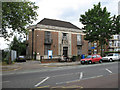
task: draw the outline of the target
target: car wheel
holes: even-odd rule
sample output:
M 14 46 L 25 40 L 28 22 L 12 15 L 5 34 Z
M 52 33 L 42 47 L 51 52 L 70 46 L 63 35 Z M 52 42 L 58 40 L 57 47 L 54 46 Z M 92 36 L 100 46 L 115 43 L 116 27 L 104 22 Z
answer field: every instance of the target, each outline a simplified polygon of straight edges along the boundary
M 81 62 L 82 65 L 86 63 Z
M 88 61 L 89 64 L 93 64 L 92 63 L 91 59 L 90 61 Z
M 112 62 L 113 61 L 111 57 L 109 60 L 109 62 Z
M 99 63 L 102 63 L 102 60 L 100 59 Z

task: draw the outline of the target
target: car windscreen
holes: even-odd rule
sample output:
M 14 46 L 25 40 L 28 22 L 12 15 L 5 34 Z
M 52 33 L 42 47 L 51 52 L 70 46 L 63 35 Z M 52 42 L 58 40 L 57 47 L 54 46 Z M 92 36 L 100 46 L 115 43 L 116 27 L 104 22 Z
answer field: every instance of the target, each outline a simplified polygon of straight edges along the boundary
M 113 56 L 113 54 L 109 54 L 106 56 Z
M 91 58 L 93 56 L 89 55 L 85 58 Z
M 24 58 L 24 56 L 19 56 L 19 58 Z

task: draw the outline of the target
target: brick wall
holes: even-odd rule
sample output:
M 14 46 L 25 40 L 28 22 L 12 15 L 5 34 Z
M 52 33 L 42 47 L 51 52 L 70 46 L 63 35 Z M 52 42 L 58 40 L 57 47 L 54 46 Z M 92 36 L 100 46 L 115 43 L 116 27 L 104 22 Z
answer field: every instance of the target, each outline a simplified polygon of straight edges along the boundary
M 34 46 L 33 51 L 38 53 L 43 56 L 44 54 L 44 31 L 36 30 L 34 32 Z M 51 37 L 53 41 L 51 45 L 51 49 L 53 52 L 53 56 L 57 56 L 58 54 L 58 32 L 51 32 Z M 71 34 L 71 45 L 72 57 L 73 55 L 77 56 L 77 34 Z M 84 36 L 82 36 L 82 43 L 83 41 L 82 48 L 82 54 L 88 54 L 88 41 L 86 41 L 84 40 Z M 28 51 L 28 55 L 31 56 L 32 54 L 32 31 L 29 32 L 29 36 L 28 45 L 29 43 Z
M 58 54 L 58 32 L 51 32 L 51 35 L 53 42 L 51 46 L 51 50 L 53 51 L 53 56 L 57 56 Z
M 72 55 L 77 55 L 77 35 L 76 34 L 72 34 L 72 35 L 71 39 L 72 37 L 71 41 L 72 40 L 71 42 L 72 46 L 71 44 L 72 51 Z
M 83 54 L 87 55 L 88 53 L 88 41 L 84 40 L 84 36 L 82 34 L 82 43 L 83 41 L 82 50 L 82 54 Z
M 35 37 L 34 41 L 35 39 L 34 48 L 34 53 L 35 51 L 41 55 L 44 55 L 44 31 L 36 30 L 35 33 Z
M 35 30 L 34 32 L 34 36 L 33 47 L 33 52 L 36 52 L 40 54 L 40 55 L 44 55 L 44 31 Z M 32 56 L 32 31 L 30 31 L 29 34 L 28 47 L 28 56 Z

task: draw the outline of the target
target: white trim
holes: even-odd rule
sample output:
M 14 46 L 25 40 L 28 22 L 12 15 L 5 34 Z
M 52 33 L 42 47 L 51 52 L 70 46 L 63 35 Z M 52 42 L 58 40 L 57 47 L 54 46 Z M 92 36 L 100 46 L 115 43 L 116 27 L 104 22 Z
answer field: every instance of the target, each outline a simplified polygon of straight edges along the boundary
M 86 35 L 84 33 L 78 32 L 74 32 L 62 31 L 57 30 L 45 29 L 41 29 L 38 28 L 34 30 L 44 31 L 57 32 L 68 33 L 75 34 Z M 29 29 L 29 33 L 31 31 L 33 31 Z
M 54 26 L 45 25 L 37 24 L 39 25 L 35 25 L 28 27 L 28 28 L 30 32 L 33 27 L 36 31 L 37 30 L 49 31 L 56 32 L 70 32 L 76 34 L 81 33 L 81 35 L 85 35 L 83 32 L 83 30 L 79 29 L 67 28 Z

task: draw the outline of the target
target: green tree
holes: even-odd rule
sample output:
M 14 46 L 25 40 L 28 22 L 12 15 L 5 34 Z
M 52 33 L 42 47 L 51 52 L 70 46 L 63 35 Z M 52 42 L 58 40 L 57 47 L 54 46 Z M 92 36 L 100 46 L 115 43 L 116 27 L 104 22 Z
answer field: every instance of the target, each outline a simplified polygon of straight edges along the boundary
M 26 55 L 26 42 L 24 41 L 22 42 L 18 39 L 17 39 L 16 35 L 13 39 L 13 40 L 10 45 L 10 49 L 13 50 L 17 51 L 17 55 Z
M 114 34 L 120 34 L 120 15 L 116 16 L 115 14 L 112 19 L 113 19 L 112 22 L 113 20 L 112 29 L 114 30 Z
M 102 48 L 104 44 L 107 44 L 107 41 L 105 41 L 110 39 L 112 34 L 113 34 L 112 24 L 112 20 L 111 19 L 110 14 L 107 10 L 105 6 L 102 10 L 101 5 L 99 1 L 98 5 L 94 5 L 94 6 L 91 10 L 90 8 L 87 12 L 86 11 L 84 15 L 81 15 L 80 20 L 84 26 L 83 30 L 84 29 L 86 34 L 85 36 L 85 40 L 89 40 L 90 42 L 99 41 L 101 48 L 101 56 L 102 54 Z
M 2 34 L 4 38 L 8 40 L 9 38 L 9 37 L 13 36 L 13 32 L 15 32 L 15 31 L 19 33 L 19 34 L 23 34 L 23 35 L 28 31 L 25 29 L 26 25 L 32 24 L 34 20 L 38 20 L 37 19 L 36 17 L 38 16 L 36 11 L 38 8 L 38 6 L 34 5 L 36 4 L 32 2 L 28 2 L 24 1 L 26 2 L 2 2 Z M 11 29 L 13 30 L 10 30 Z

